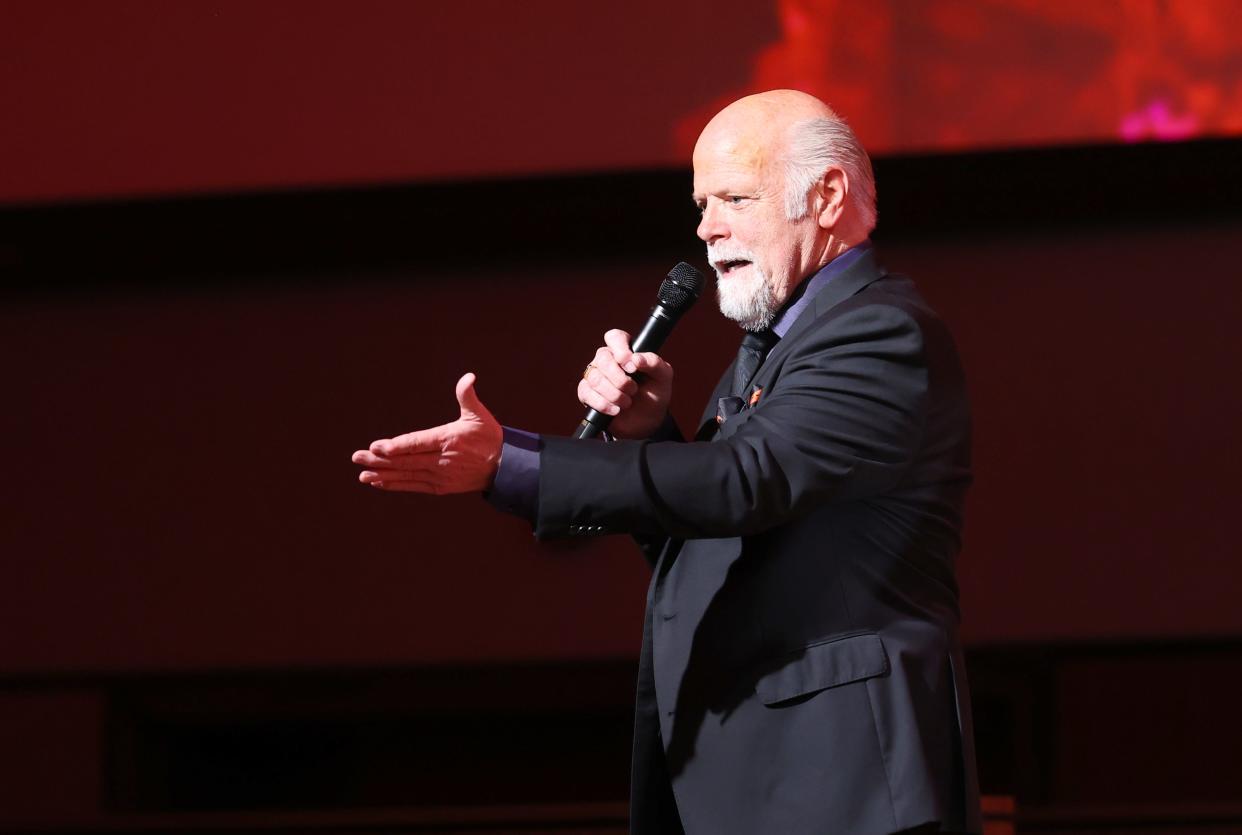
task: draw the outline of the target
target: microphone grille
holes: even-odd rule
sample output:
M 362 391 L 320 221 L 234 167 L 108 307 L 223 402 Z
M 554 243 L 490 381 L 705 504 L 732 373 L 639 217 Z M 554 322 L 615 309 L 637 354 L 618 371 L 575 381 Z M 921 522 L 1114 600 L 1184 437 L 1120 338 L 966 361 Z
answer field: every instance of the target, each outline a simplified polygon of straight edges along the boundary
M 659 288 L 658 303 L 672 314 L 679 315 L 685 312 L 697 299 L 705 280 L 701 272 L 685 262 L 679 262 L 670 272 Z

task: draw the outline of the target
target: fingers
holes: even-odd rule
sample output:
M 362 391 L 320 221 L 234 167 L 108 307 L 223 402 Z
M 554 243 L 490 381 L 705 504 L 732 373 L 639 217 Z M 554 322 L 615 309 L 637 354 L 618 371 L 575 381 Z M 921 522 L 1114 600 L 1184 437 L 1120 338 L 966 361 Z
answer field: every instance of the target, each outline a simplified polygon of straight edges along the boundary
M 634 353 L 631 349 L 629 334 L 619 329 L 613 329 L 605 333 L 605 343 L 618 367 L 628 375 L 638 372 L 663 371 L 661 365 L 667 365 L 657 354 L 650 352 Z M 597 351 L 597 357 L 596 366 L 600 365 Z M 662 372 L 655 375 L 663 377 Z
M 632 395 L 637 390 L 637 386 L 629 377 L 626 370 L 618 363 L 612 350 L 608 346 L 598 348 L 594 359 L 584 378 L 594 386 L 599 388 L 601 381 L 608 383 L 613 390 Z M 604 387 L 604 391 L 609 392 L 610 397 L 610 390 Z
M 455 391 L 462 419 L 477 419 L 494 420 L 489 410 L 483 405 L 474 388 L 477 378 L 473 372 L 467 372 L 457 382 Z
M 621 367 L 616 364 L 607 348 L 599 348 L 595 361 L 587 371 L 582 381 L 612 402 L 622 402 L 637 392 L 638 384 L 627 375 Z
M 615 416 L 623 409 L 629 408 L 634 401 L 630 396 L 620 392 L 610 386 L 612 393 L 608 396 L 600 389 L 592 386 L 588 380 L 581 380 L 578 385 L 578 396 L 579 402 L 602 413 Z M 606 380 L 603 385 L 607 385 Z
M 604 413 L 614 415 L 631 405 L 633 395 L 637 393 L 638 386 L 616 362 L 611 349 L 607 347 L 602 347 L 597 350 L 594 360 L 577 387 L 578 398 L 581 403 Z
M 368 449 L 355 451 L 350 458 L 352 463 L 366 467 L 380 467 L 384 466 L 389 462 L 388 458 L 375 454 Z
M 604 334 L 605 345 L 612 350 L 613 357 L 619 365 L 623 366 L 628 362 L 631 353 L 630 342 L 630 335 L 625 331 L 618 329 L 611 329 Z
M 673 374 L 673 367 L 655 353 L 651 352 L 634 353 L 631 358 L 631 362 L 637 372 L 643 373 L 649 378 L 658 382 L 668 382 L 672 380 Z
M 380 489 L 397 492 L 412 492 L 436 495 L 440 495 L 444 492 L 439 485 L 429 482 L 421 482 L 406 481 L 402 482 L 373 482 L 370 486 Z
M 633 396 L 638 392 L 638 384 L 626 374 L 625 370 L 617 363 L 613 348 L 604 345 L 598 349 L 591 365 L 583 378 L 578 384 L 578 397 L 580 402 L 605 414 L 616 415 L 622 410 L 631 407 Z M 610 330 L 609 334 L 619 334 L 624 338 L 624 332 Z
M 439 426 L 408 433 L 389 439 L 377 440 L 370 445 L 369 451 L 374 454 L 390 458 L 397 456 L 441 451 L 449 433 L 449 424 Z
M 438 463 L 434 461 L 415 467 L 379 467 L 366 469 L 359 473 L 359 481 L 369 484 L 378 482 L 387 483 L 393 483 L 409 481 L 430 482 L 437 480 L 434 475 L 438 470 Z
M 351 459 L 353 463 L 375 471 L 398 472 L 421 472 L 430 471 L 443 458 L 443 454 L 438 450 L 431 452 L 389 457 L 377 455 L 368 450 L 361 450 L 354 453 Z
M 361 474 L 359 480 L 371 487 L 388 491 L 401 492 L 413 492 L 437 495 L 441 494 L 445 491 L 437 481 L 421 479 L 382 480 L 375 478 L 363 479 Z

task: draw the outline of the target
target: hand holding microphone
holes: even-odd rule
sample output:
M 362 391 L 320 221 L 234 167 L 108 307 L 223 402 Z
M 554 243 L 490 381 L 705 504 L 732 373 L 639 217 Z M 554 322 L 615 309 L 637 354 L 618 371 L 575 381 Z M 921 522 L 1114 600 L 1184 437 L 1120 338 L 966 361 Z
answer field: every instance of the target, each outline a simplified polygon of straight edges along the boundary
M 647 438 L 663 421 L 671 394 L 673 373 L 672 367 L 656 354 L 680 317 L 698 298 L 704 279 L 698 270 L 683 262 L 674 267 L 660 286 L 657 303 L 637 337 L 631 343 L 629 334 L 620 330 L 610 330 L 605 336 L 605 345 L 598 349 L 578 385 L 578 398 L 589 410 L 575 433 L 576 438 L 591 438 L 611 426 L 614 435 L 624 438 Z
M 585 370 L 577 392 L 579 401 L 597 414 L 611 419 L 608 429 L 617 438 L 642 438 L 648 436 L 658 428 L 667 410 L 672 391 L 673 367 L 654 352 L 633 353 L 630 341 L 630 334 L 615 328 L 604 335 L 604 343 Z M 578 432 L 591 424 L 584 422 Z

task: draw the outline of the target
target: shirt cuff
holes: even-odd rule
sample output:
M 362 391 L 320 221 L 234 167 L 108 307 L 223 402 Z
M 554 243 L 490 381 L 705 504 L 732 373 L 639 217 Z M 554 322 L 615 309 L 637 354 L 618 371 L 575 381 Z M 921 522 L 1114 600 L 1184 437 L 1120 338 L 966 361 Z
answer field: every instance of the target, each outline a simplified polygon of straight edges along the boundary
M 501 460 L 491 489 L 486 495 L 488 502 L 495 508 L 524 518 L 533 525 L 537 518 L 540 464 L 540 452 L 544 444 L 540 435 L 508 427 L 502 427 L 503 437 Z

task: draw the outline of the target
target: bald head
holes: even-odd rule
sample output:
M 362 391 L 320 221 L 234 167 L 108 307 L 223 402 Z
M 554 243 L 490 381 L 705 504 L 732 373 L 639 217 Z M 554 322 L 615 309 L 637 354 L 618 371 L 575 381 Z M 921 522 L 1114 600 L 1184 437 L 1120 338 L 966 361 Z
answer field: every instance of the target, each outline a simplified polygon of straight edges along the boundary
M 786 213 L 791 220 L 801 219 L 809 209 L 808 198 L 811 190 L 832 167 L 844 172 L 845 225 L 858 228 L 841 230 L 852 245 L 864 239 L 875 225 L 875 186 L 870 161 L 851 129 L 827 104 L 815 97 L 797 90 L 779 89 L 746 96 L 725 107 L 705 127 L 694 148 L 694 162 L 696 169 L 708 155 L 725 153 L 766 172 L 783 177 L 785 184 Z
M 732 130 L 757 130 L 775 137 L 785 135 L 791 127 L 799 122 L 820 118 L 833 119 L 839 118 L 829 106 L 815 97 L 800 91 L 783 89 L 768 91 L 743 97 L 724 108 L 709 122 L 700 139 L 701 144 L 705 138 L 716 138 L 720 132 Z
M 781 162 L 788 144 L 791 130 L 795 124 L 816 118 L 836 118 L 831 110 L 816 98 L 797 91 L 777 90 L 744 97 L 723 109 L 705 127 L 695 146 L 694 161 L 696 167 L 710 154 L 727 154 L 736 157 L 739 161 L 765 170 Z

